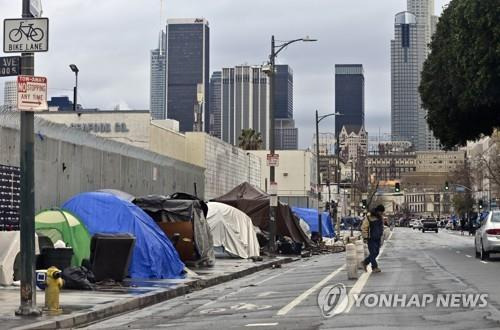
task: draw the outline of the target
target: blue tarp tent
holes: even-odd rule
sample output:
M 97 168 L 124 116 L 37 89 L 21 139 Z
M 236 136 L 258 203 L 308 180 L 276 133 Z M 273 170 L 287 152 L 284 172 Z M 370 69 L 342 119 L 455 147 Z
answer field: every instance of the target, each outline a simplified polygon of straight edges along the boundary
M 301 208 L 293 207 L 292 210 L 296 215 L 306 221 L 310 227 L 311 232 L 319 232 L 318 219 L 318 209 Z M 322 212 L 322 233 L 323 237 L 328 237 L 333 238 L 335 235 L 331 217 L 328 212 Z
M 133 278 L 179 278 L 183 277 L 184 264 L 182 263 L 176 250 L 169 239 L 149 215 L 137 206 L 110 193 L 98 192 L 89 192 L 74 196 L 63 205 L 63 209 L 67 210 L 78 216 L 92 236 L 97 233 L 129 233 L 135 236 L 136 240 L 129 269 L 129 276 Z

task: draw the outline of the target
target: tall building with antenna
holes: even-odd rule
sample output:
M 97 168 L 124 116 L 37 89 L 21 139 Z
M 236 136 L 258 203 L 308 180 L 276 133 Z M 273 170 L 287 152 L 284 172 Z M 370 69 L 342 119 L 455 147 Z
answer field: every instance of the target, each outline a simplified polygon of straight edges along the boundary
M 166 119 L 166 71 L 167 67 L 166 60 L 166 51 L 165 32 L 162 30 L 159 35 L 158 48 L 151 50 L 150 61 L 150 110 L 152 119 L 157 120 Z

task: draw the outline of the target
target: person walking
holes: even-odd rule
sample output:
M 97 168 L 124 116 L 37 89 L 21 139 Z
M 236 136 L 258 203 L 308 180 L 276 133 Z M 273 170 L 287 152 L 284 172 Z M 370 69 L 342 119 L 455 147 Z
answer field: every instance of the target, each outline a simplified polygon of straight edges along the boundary
M 363 262 L 363 267 L 366 272 L 367 270 L 367 266 L 371 263 L 372 272 L 377 273 L 381 272 L 376 259 L 379 253 L 382 239 L 384 231 L 384 221 L 383 214 L 385 210 L 384 205 L 379 205 L 368 214 L 363 221 L 361 228 L 362 237 L 366 241 L 368 245 L 369 255 Z

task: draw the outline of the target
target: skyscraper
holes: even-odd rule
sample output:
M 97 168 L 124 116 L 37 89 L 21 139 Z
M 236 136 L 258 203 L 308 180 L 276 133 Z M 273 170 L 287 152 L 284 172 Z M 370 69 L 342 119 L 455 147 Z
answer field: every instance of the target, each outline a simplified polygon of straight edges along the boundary
M 295 127 L 295 121 L 290 118 L 282 118 L 278 119 L 275 119 L 275 150 L 298 150 L 298 128 Z
M 221 111 L 221 93 L 222 75 L 222 71 L 214 71 L 210 79 L 210 104 L 209 108 L 210 114 L 210 135 L 217 137 L 222 140 L 222 134 Z
M 179 121 L 181 132 L 193 131 L 195 111 L 201 105 L 202 128 L 209 133 L 209 112 L 208 108 L 209 102 L 209 31 L 208 20 L 201 18 L 167 20 L 166 37 L 167 44 L 166 48 L 167 56 L 167 117 Z
M 420 75 L 425 60 L 429 53 L 429 45 L 438 18 L 433 15 L 434 7 L 434 0 L 407 0 L 407 11 L 396 14 L 395 23 L 394 38 L 391 42 L 391 120 L 392 140 L 397 141 L 410 141 L 416 150 L 434 150 L 439 149 L 439 144 L 426 122 L 427 111 L 422 108 L 421 100 L 418 91 L 418 87 L 420 83 Z
M 360 127 L 364 127 L 364 117 L 365 113 L 364 104 L 364 75 L 363 66 L 360 64 L 335 64 L 335 111 L 343 115 L 335 117 L 335 134 L 338 135 L 344 125 L 354 125 Z
M 275 105 L 274 118 L 293 118 L 293 72 L 291 68 L 287 65 L 276 65 L 275 84 Z
M 222 68 L 222 75 L 221 98 L 221 124 L 222 140 L 234 145 L 238 145 L 238 139 L 243 129 L 251 128 L 260 133 L 265 147 L 269 146 L 268 132 L 269 122 L 269 87 L 268 78 L 260 66 L 253 66 L 244 65 L 231 68 Z
M 161 31 L 159 35 L 158 48 L 151 50 L 150 65 L 150 110 L 152 119 L 157 120 L 166 119 L 166 55 L 165 51 L 166 47 L 165 32 Z

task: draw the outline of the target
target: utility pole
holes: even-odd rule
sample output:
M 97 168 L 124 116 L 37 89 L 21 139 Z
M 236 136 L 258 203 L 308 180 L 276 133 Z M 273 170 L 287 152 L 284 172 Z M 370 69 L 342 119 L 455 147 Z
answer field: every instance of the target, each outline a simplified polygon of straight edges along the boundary
M 322 235 L 322 214 L 320 209 L 321 193 L 320 189 L 321 185 L 320 164 L 320 158 L 319 137 L 319 122 L 318 113 L 317 109 L 315 113 L 316 133 L 316 150 L 317 162 L 316 160 L 317 168 L 317 185 L 318 207 L 318 224 L 319 240 L 321 241 L 323 236 Z
M 275 38 L 273 34 L 271 38 L 270 72 L 269 75 L 270 92 L 269 99 L 270 104 L 269 115 L 269 140 L 271 157 L 273 158 L 275 154 L 274 135 L 274 110 L 275 106 L 274 102 L 275 84 L 275 59 L 276 55 L 275 50 Z M 270 229 L 269 252 L 273 255 L 276 251 L 276 217 L 277 213 L 276 211 L 277 207 L 275 199 L 278 197 L 272 195 L 278 193 L 271 189 L 270 206 Z M 274 164 L 270 164 L 270 187 L 275 187 L 275 168 Z
M 35 256 L 35 233 L 34 214 L 35 206 L 34 193 L 35 189 L 34 184 L 34 113 L 31 111 L 21 111 L 20 116 L 20 158 L 21 180 L 20 234 L 21 277 L 20 298 L 20 306 L 15 315 L 24 316 L 34 316 L 42 314 L 36 305 L 35 272 L 34 258 Z M 34 76 L 34 53 L 22 53 L 21 58 L 21 75 Z M 22 5 L 22 18 L 29 18 L 33 17 L 30 11 L 30 0 L 23 0 Z

